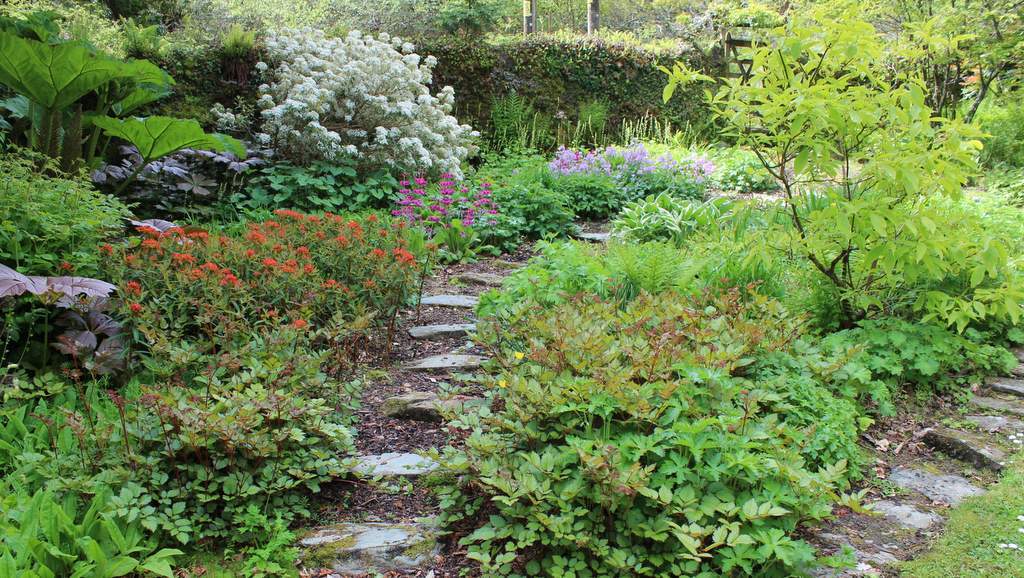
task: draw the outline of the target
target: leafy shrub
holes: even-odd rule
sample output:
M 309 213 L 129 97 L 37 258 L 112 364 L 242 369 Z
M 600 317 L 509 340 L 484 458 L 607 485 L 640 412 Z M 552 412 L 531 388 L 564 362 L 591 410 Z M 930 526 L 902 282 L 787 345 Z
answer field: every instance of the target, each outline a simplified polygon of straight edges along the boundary
M 834 355 L 851 350 L 855 353 L 843 369 L 849 377 L 850 396 L 861 396 L 867 388 L 877 392 L 883 385 L 891 397 L 907 387 L 922 399 L 937 394 L 955 393 L 968 384 L 978 382 L 989 375 L 1007 372 L 1018 364 L 1015 357 L 1003 347 L 986 344 L 975 331 L 962 336 L 938 325 L 915 323 L 893 318 L 864 320 L 856 328 L 842 331 L 826 336 L 822 341 L 822 348 Z M 874 399 L 882 413 L 888 413 L 892 409 L 885 399 Z
M 172 228 L 162 233 L 144 228 L 146 238 L 123 247 L 107 247 L 106 271 L 120 288 L 117 309 L 124 319 L 130 319 L 137 336 L 148 345 L 163 343 L 179 338 L 204 340 L 203 350 L 218 350 L 233 343 L 247 342 L 254 334 L 287 324 L 341 332 L 351 323 L 357 336 L 378 328 L 393 330 L 393 317 L 414 289 L 418 274 L 417 257 L 405 249 L 401 222 L 389 223 L 373 215 L 357 220 L 331 214 L 307 215 L 282 209 L 276 212 L 276 220 L 246 224 L 244 233 L 212 235 L 204 231 Z M 358 358 L 358 350 L 347 351 L 353 359 Z
M 495 409 L 464 417 L 459 424 L 472 429 L 463 452 L 449 455 L 452 466 L 462 475 L 443 503 L 449 524 L 470 516 L 477 529 L 461 540 L 486 574 L 616 575 L 787 576 L 813 560 L 813 548 L 791 536 L 801 521 L 828 516 L 845 464 L 811 465 L 819 459 L 803 445 L 818 420 L 808 412 L 791 418 L 789 396 L 803 395 L 799 390 L 776 390 L 771 383 L 739 378 L 760 356 L 787 348 L 795 333 L 794 321 L 777 303 L 761 297 L 745 302 L 738 291 L 692 300 L 676 294 L 642 295 L 628 304 L 581 298 L 510 325 L 481 328 L 481 338 L 496 355 L 495 371 L 484 379 L 492 389 Z
M 888 305 L 885 301 L 901 294 L 906 286 L 920 288 L 912 309 L 923 320 L 955 325 L 961 332 L 973 323 L 1015 322 L 1021 318 L 1021 281 L 1008 257 L 1005 243 L 981 229 L 967 236 L 934 199 L 960 200 L 963 186 L 975 168 L 978 132 L 957 119 L 936 123 L 920 81 L 909 77 L 893 87 L 879 31 L 855 14 L 816 8 L 796 16 L 753 51 L 750 83 L 722 83 L 713 99 L 718 114 L 728 123 L 728 133 L 757 152 L 784 192 L 784 208 L 790 222 L 763 235 L 753 254 L 785 258 L 800 254 L 833 288 L 841 327 L 847 328 Z M 678 67 L 672 73 L 667 91 L 703 76 Z
M 100 243 L 123 229 L 123 221 L 129 214 L 128 209 L 114 197 L 96 191 L 85 179 L 74 177 L 65 178 L 45 176 L 36 171 L 33 158 L 15 152 L 0 156 L 0 171 L 4 176 L 0 183 L 0 261 L 11 265 L 23 274 L 34 275 L 68 274 L 69 269 L 80 275 L 91 276 L 96 274 Z
M 712 186 L 726 192 L 735 193 L 757 193 L 773 191 L 778 189 L 778 185 L 772 176 L 761 163 L 754 153 L 740 149 L 729 149 L 727 153 L 716 155 L 715 160 L 717 167 L 712 178 Z
M 982 129 L 986 134 L 980 160 L 984 164 L 990 167 L 1002 165 L 1013 167 L 1024 167 L 1024 103 L 1018 102 L 1010 102 L 1002 105 L 994 105 L 983 110 L 978 116 L 978 121 Z
M 533 240 L 568 235 L 574 228 L 573 222 L 575 215 L 565 196 L 549 188 L 548 172 L 545 159 L 539 155 L 517 154 L 505 154 L 499 155 L 485 155 L 485 162 L 474 176 L 474 180 L 492 183 L 494 200 L 500 208 L 496 223 L 489 231 L 489 239 L 491 243 L 507 252 L 516 250 L 522 237 Z
M 609 176 L 601 174 L 570 174 L 549 179 L 548 186 L 551 190 L 565 198 L 568 206 L 571 207 L 577 217 L 587 219 L 604 219 L 616 213 L 626 201 L 624 193 L 616 180 Z
M 262 144 L 271 145 L 289 160 L 301 164 L 319 160 L 334 161 L 346 157 L 357 158 L 361 167 L 371 170 L 382 168 L 406 172 L 459 173 L 461 161 L 471 152 L 474 133 L 469 125 L 461 125 L 451 114 L 455 93 L 447 86 L 434 96 L 428 90 L 435 58 L 421 59 L 410 43 L 381 34 L 380 39 L 354 32 L 343 38 L 327 38 L 321 30 L 283 31 L 267 39 L 266 47 L 274 67 L 270 84 L 261 86 L 259 104 L 262 109 Z
M 354 160 L 344 158 L 333 162 L 316 161 L 306 166 L 298 166 L 288 163 L 275 163 L 261 170 L 246 188 L 233 196 L 232 200 L 242 206 L 255 209 L 285 207 L 309 211 L 357 211 L 369 208 L 385 208 L 392 203 L 398 184 L 397 180 L 386 171 L 378 170 L 366 175 L 359 176 Z
M 507 278 L 500 291 L 494 290 L 482 294 L 478 311 L 479 315 L 505 318 L 510 323 L 538 308 L 551 308 L 581 293 L 628 302 L 642 291 L 656 294 L 673 289 L 688 290 L 699 268 L 674 246 L 660 243 L 628 244 L 612 243 L 606 248 L 578 242 L 543 242 L 539 244 L 540 255 L 532 259 L 528 265 Z
M 74 491 L 89 491 L 96 486 L 121 487 L 117 508 L 150 532 L 181 544 L 214 537 L 243 545 L 260 537 L 240 533 L 241 520 L 254 508 L 290 521 L 309 513 L 304 504 L 308 492 L 318 490 L 320 484 L 347 471 L 342 456 L 352 451 L 351 411 L 355 393 L 325 375 L 321 369 L 331 353 L 310 351 L 299 328 L 285 328 L 211 355 L 202 354 L 194 342 L 172 341 L 155 343 L 146 362 L 148 387 L 133 381 L 117 392 L 101 381 L 69 384 L 64 382 L 44 391 L 39 386 L 48 382 L 19 385 L 19 391 L 34 393 L 38 400 L 19 403 L 8 402 L 0 419 L 0 438 L 7 442 L 0 454 L 0 466 L 8 479 Z
M 626 205 L 612 224 L 612 232 L 627 239 L 641 242 L 656 241 L 667 241 L 681 247 L 689 236 L 695 232 L 720 227 L 724 221 L 730 218 L 733 202 L 721 197 L 703 203 L 674 197 L 669 193 L 664 192 L 643 200 Z

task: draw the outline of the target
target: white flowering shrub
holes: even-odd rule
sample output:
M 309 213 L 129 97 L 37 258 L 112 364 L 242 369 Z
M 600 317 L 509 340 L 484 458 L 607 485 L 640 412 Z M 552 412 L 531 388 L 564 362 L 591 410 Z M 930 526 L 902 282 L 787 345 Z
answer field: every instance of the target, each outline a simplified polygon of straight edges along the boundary
M 385 34 L 375 37 L 352 31 L 344 39 L 326 37 L 320 30 L 287 30 L 271 36 L 266 44 L 274 70 L 265 63 L 257 65 L 261 72 L 269 74 L 271 82 L 260 87 L 258 104 L 262 117 L 261 142 L 277 149 L 279 155 L 301 163 L 317 160 L 335 160 L 341 157 L 354 157 L 365 167 L 389 167 L 399 171 L 460 174 L 460 164 L 471 152 L 477 134 L 470 126 L 460 124 L 451 113 L 454 105 L 454 90 L 446 86 L 436 95 L 431 95 L 429 88 L 436 59 L 415 54 L 413 45 Z

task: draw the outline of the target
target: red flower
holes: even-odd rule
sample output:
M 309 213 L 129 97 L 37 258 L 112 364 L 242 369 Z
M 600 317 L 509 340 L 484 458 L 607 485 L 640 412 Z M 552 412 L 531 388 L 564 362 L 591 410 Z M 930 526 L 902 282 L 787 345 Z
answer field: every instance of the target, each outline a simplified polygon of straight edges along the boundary
M 265 243 L 267 239 L 265 235 L 257 231 L 251 231 L 246 235 L 246 239 L 255 243 L 260 244 Z
M 172 253 L 172 261 L 176 263 L 195 263 L 197 258 L 193 255 L 185 253 Z
M 340 284 L 334 279 L 328 279 L 322 284 L 326 288 L 333 288 L 338 286 Z
M 190 239 L 204 241 L 209 239 L 209 235 L 206 231 L 200 231 L 190 231 L 185 235 Z
M 226 270 L 224 275 L 223 275 L 219 284 L 222 286 L 226 286 L 239 287 L 241 284 L 238 278 L 232 273 Z
M 274 267 L 278 265 L 278 263 L 275 259 L 271 258 L 265 258 L 262 262 L 265 266 L 270 267 Z
M 368 279 L 364 281 L 363 285 L 368 289 L 372 289 L 376 287 L 376 285 L 375 281 L 371 279 Z
M 302 319 L 295 319 L 291 324 L 292 327 L 299 330 L 304 329 L 308 327 L 308 322 Z
M 321 240 L 325 240 L 327 236 L 325 232 L 321 231 L 317 231 L 316 233 L 316 237 Z
M 207 262 L 200 266 L 200 268 L 211 272 L 216 273 L 220 271 L 220 267 L 214 263 L 210 262 Z
M 296 253 L 300 255 L 305 257 L 309 257 L 310 255 L 310 250 L 305 246 L 300 246 L 296 249 Z
M 292 219 L 300 221 L 305 219 L 304 215 L 293 210 L 284 209 L 274 210 L 274 214 L 281 216 L 288 217 Z
M 129 305 L 130 310 L 133 314 L 137 314 L 141 312 L 143 310 L 143 306 L 140 303 L 134 302 Z
M 251 258 L 256 256 L 256 251 L 252 249 L 248 249 L 245 253 L 247 257 Z
M 415 256 L 407 250 L 400 248 L 395 248 L 393 253 L 397 261 L 401 263 L 415 263 Z
M 142 288 L 140 283 L 134 280 L 126 282 L 124 289 L 125 293 L 131 295 L 139 295 Z
M 66 261 L 62 261 L 59 266 L 60 270 L 65 271 L 69 271 L 67 272 L 73 271 L 74 267 L 72 264 Z
M 371 251 L 372 256 L 379 258 L 386 256 L 386 254 L 383 250 L 379 248 L 376 248 Z
M 311 264 L 305 264 L 303 268 L 303 269 L 305 273 L 310 274 L 311 274 L 315 272 L 315 267 Z
M 378 222 L 378 218 L 375 214 L 371 214 L 367 217 L 367 221 L 371 223 L 375 223 Z
M 272 248 L 273 253 L 278 253 L 282 251 L 283 251 L 283 246 L 279 244 L 275 244 Z
M 114 250 L 113 246 L 109 244 L 104 244 L 100 246 L 100 250 L 102 254 L 108 255 L 108 256 L 113 254 Z
M 161 248 L 160 242 L 155 239 L 149 238 L 142 241 L 141 246 L 143 249 L 152 250 L 160 250 Z
M 138 257 L 133 254 L 126 254 L 124 258 L 126 265 L 133 266 L 138 262 Z
M 347 247 L 350 243 L 349 239 L 345 235 L 341 234 L 334 239 L 343 248 Z

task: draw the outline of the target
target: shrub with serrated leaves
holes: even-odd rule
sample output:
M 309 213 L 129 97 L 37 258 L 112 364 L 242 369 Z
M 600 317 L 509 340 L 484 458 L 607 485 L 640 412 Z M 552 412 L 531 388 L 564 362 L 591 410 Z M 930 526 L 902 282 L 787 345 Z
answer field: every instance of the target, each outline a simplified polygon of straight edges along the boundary
M 858 327 L 828 335 L 821 342 L 822 349 L 834 357 L 845 353 L 850 357 L 843 370 L 848 395 L 864 397 L 864 392 L 874 392 L 873 403 L 881 413 L 892 413 L 890 397 L 907 388 L 922 399 L 935 394 L 946 394 L 964 390 L 969 384 L 979 382 L 989 375 L 1005 373 L 1017 365 L 1017 359 L 1005 348 L 987 343 L 985 338 L 976 331 L 968 329 L 963 335 L 935 324 L 913 323 L 895 317 L 861 321 Z
M 658 296 L 642 294 L 627 305 L 588 297 L 542 311 L 513 325 L 480 323 L 480 337 L 496 358 L 485 379 L 494 407 L 461 417 L 456 424 L 471 431 L 463 451 L 451 451 L 448 464 L 460 475 L 444 498 L 445 521 L 476 528 L 461 540 L 487 576 L 520 574 L 624 576 L 788 576 L 814 560 L 813 548 L 792 536 L 802 522 L 827 516 L 844 476 L 845 462 L 827 463 L 812 440 L 819 420 L 812 412 L 790 413 L 809 387 L 826 404 L 829 391 L 808 381 L 795 387 L 755 378 L 758 358 L 787 348 L 799 332 L 797 321 L 774 300 L 737 290 L 693 299 L 671 292 Z M 848 423 L 834 430 L 841 435 L 857 434 Z
M 290 329 L 252 339 L 248 345 L 206 356 L 190 343 L 164 344 L 146 361 L 148 386 L 134 381 L 117 390 L 106 390 L 107 382 L 72 383 L 37 379 L 17 384 L 20 399 L 9 399 L 0 415 L 0 474 L 32 491 L 43 487 L 64 492 L 92 492 L 97 487 L 121 488 L 118 508 L 165 541 L 179 544 L 214 538 L 244 544 L 259 538 L 237 529 L 252 509 L 289 521 L 308 514 L 306 497 L 323 483 L 348 471 L 343 457 L 352 451 L 351 410 L 356 400 L 354 386 L 331 379 L 321 369 L 330 354 L 295 346 L 302 341 L 296 330 Z
M 357 211 L 369 208 L 386 208 L 396 196 L 398 181 L 386 171 L 379 170 L 360 177 L 356 169 L 356 163 L 351 159 L 342 158 L 332 162 L 314 162 L 307 166 L 298 166 L 288 163 L 277 163 L 262 169 L 245 190 L 232 196 L 231 201 L 242 207 L 255 209 L 285 207 L 309 211 Z

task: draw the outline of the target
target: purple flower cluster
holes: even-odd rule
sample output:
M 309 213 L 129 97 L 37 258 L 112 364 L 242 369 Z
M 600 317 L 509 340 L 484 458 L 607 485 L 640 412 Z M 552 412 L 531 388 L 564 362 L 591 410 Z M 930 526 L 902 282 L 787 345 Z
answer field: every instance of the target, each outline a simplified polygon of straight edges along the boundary
M 429 231 L 439 224 L 442 228 L 447 227 L 450 222 L 457 219 L 466 227 L 478 227 L 495 224 L 498 208 L 493 200 L 490 183 L 481 183 L 479 187 L 474 188 L 456 183 L 451 175 L 446 173 L 442 175 L 436 187 L 432 187 L 427 179 L 422 177 L 401 181 L 399 205 L 391 214 L 407 219 L 410 224 L 424 226 Z
M 703 183 L 715 169 L 714 164 L 704 156 L 695 155 L 678 161 L 668 152 L 654 158 L 642 143 L 627 148 L 608 147 L 602 150 L 580 151 L 560 147 L 554 158 L 549 164 L 549 169 L 554 173 L 560 175 L 587 174 L 602 174 L 618 178 L 634 175 L 663 171 L 691 177 L 696 183 Z

